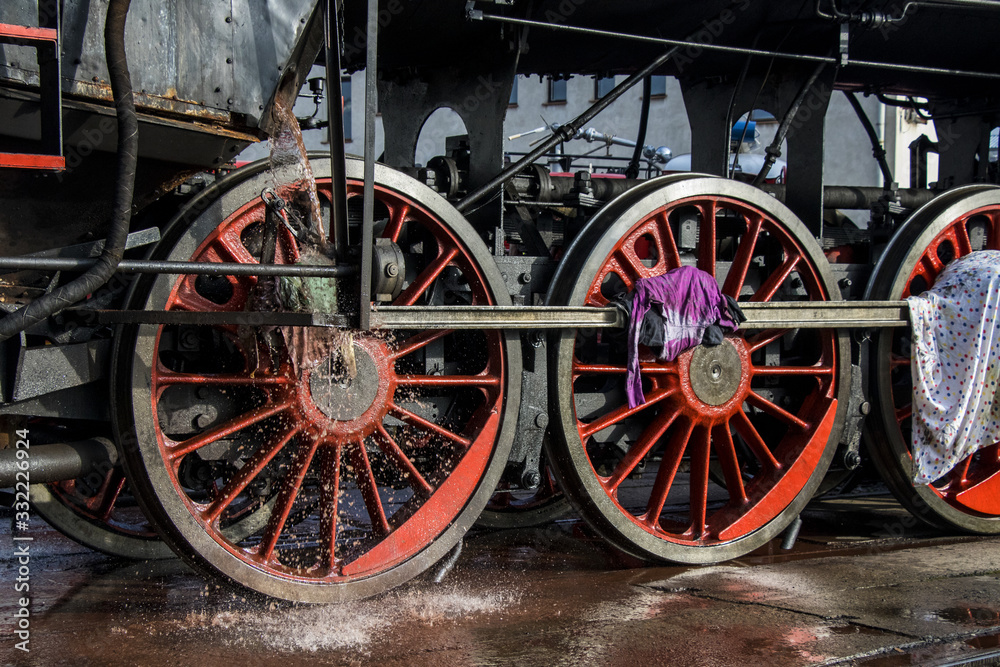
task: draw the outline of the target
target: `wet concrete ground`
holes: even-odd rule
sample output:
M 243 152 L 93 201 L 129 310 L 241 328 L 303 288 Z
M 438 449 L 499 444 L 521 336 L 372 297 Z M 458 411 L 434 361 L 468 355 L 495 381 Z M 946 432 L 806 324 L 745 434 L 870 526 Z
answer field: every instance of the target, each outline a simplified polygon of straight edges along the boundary
M 540 528 L 495 532 L 476 530 L 467 537 L 461 559 L 441 584 L 433 584 L 433 573 L 379 598 L 336 606 L 312 607 L 248 601 L 207 583 L 176 560 L 130 563 L 111 559 L 76 545 L 36 520 L 32 521 L 30 654 L 16 650 L 11 620 L 18 607 L 8 519 L 4 517 L 0 540 L 4 554 L 0 584 L 0 663 L 18 665 L 278 665 L 301 664 L 364 665 L 627 665 L 908 665 L 993 664 L 1000 651 L 1000 539 L 946 536 L 920 527 L 890 498 L 881 496 L 815 502 L 805 514 L 801 537 L 792 552 L 781 551 L 777 540 L 740 560 L 708 567 L 652 567 L 609 549 L 577 520 L 563 521 Z

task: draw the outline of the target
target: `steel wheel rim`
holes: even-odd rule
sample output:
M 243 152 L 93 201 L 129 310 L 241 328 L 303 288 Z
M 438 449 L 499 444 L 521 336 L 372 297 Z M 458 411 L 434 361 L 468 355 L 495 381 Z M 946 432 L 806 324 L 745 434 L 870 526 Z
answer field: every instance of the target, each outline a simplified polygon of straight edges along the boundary
M 401 340 L 368 334 L 357 336 L 352 346 L 358 356 L 375 365 L 378 388 L 368 408 L 341 420 L 326 415 L 311 392 L 309 372 L 295 375 L 288 363 L 254 376 L 252 384 L 265 386 L 267 400 L 229 426 L 256 421 L 284 429 L 247 459 L 248 474 L 232 473 L 216 500 L 208 502 L 193 497 L 180 481 L 180 463 L 200 442 L 196 437 L 176 446 L 157 424 L 148 428 L 137 422 L 140 458 L 132 457 L 132 467 L 143 465 L 148 473 L 146 501 L 173 490 L 182 507 L 157 507 L 175 541 L 192 546 L 196 564 L 221 573 L 249 588 L 273 596 L 312 602 L 342 600 L 372 594 L 413 577 L 447 552 L 478 514 L 502 469 L 511 436 L 505 403 L 513 399 L 509 377 L 519 366 L 508 337 L 501 333 L 472 333 L 482 339 L 483 368 L 478 374 L 425 377 L 400 370 L 428 346 L 456 344 L 453 332 L 414 333 Z M 506 292 L 495 288 L 503 282 L 471 228 L 428 190 L 379 166 L 376 198 L 390 209 L 383 235 L 394 239 L 418 227 L 437 244 L 437 255 L 410 284 L 433 286 L 441 273 L 459 271 L 471 286 L 474 303 L 505 303 Z M 252 471 L 266 471 L 285 447 L 294 447 L 288 481 L 277 493 L 274 513 L 255 546 L 228 538 L 225 528 L 225 503 L 245 493 Z M 281 542 L 299 489 L 314 471 L 321 477 L 314 493 L 319 496 L 319 535 L 326 539 L 313 560 L 289 558 Z M 400 394 L 407 391 L 418 397 L 425 384 L 482 398 L 457 427 L 418 416 Z M 412 428 L 405 433 L 422 433 L 427 445 L 450 444 L 454 450 L 449 463 L 431 464 L 435 478 L 417 465 L 409 443 L 398 442 L 402 429 L 390 424 L 393 419 Z M 344 508 L 355 502 L 368 516 L 371 540 L 341 558 Z M 177 374 L 156 365 L 132 404 L 154 411 L 167 386 L 178 382 Z M 208 259 L 218 237 L 234 238 L 225 224 L 198 240 L 185 231 L 173 253 L 197 246 L 191 255 Z M 382 484 L 382 468 L 371 460 L 376 450 L 409 481 L 407 499 L 385 498 L 391 483 Z M 192 298 L 179 280 L 167 289 L 155 283 L 149 303 L 169 306 Z M 133 368 L 133 380 L 142 380 L 143 367 L 159 348 L 164 328 L 142 327 L 154 340 Z M 230 222 L 262 215 L 251 203 L 222 218 Z M 417 287 L 402 292 L 395 304 L 416 303 L 426 291 Z M 361 165 L 349 162 L 352 194 L 360 194 Z M 312 163 L 318 179 L 328 177 L 328 162 Z M 232 306 L 241 292 L 235 288 Z
M 775 332 L 757 332 L 747 340 L 740 331 L 724 343 L 740 361 L 741 373 L 732 396 L 717 407 L 708 405 L 692 394 L 688 374 L 697 347 L 668 364 L 644 361 L 644 374 L 653 377 L 645 406 L 633 411 L 621 406 L 588 424 L 576 417 L 576 400 L 564 388 L 571 377 L 574 385 L 587 374 L 611 373 L 610 369 L 580 361 L 574 351 L 572 334 L 562 334 L 553 366 L 553 403 L 559 405 L 560 423 L 566 450 L 557 454 L 557 470 L 574 481 L 560 479 L 571 498 L 604 535 L 631 553 L 691 563 L 716 562 L 745 553 L 773 537 L 813 495 L 835 449 L 826 443 L 839 433 L 845 383 L 837 380 L 844 373 L 847 339 L 832 331 L 822 331 L 816 397 L 802 401 L 793 415 L 763 399 L 753 385 L 771 371 L 761 370 L 752 358 Z M 554 296 L 563 303 L 601 305 L 607 300 L 600 293 L 601 277 L 609 272 L 654 275 L 679 265 L 677 246 L 667 223 L 672 212 L 692 206 L 705 221 L 715 211 L 726 209 L 745 217 L 744 239 L 765 234 L 780 239 L 785 256 L 777 273 L 789 274 L 786 264 L 799 273 L 812 298 L 825 299 L 836 292 L 821 252 L 795 217 L 787 209 L 751 188 L 719 179 L 689 176 L 622 198 L 608 206 L 609 215 L 592 223 L 581 235 L 580 246 L 595 248 L 586 257 L 587 275 Z M 749 444 L 755 420 L 741 417 L 744 400 L 782 420 L 799 419 L 804 441 L 799 446 L 779 443 L 775 450 L 786 472 L 759 476 L 744 485 L 737 456 L 722 454 L 727 482 L 734 490 L 727 504 L 713 511 L 707 499 L 708 471 L 710 456 L 732 448 L 732 432 Z M 631 419 L 656 402 L 665 407 L 645 424 L 637 447 L 634 442 L 612 471 L 596 468 L 584 443 L 618 418 Z M 662 449 L 662 462 L 642 515 L 626 507 L 616 499 L 616 488 L 645 456 Z M 663 523 L 664 504 L 687 448 L 692 452 L 692 485 L 687 526 Z M 746 278 L 752 251 L 736 248 L 723 291 L 734 295 Z M 657 250 L 655 266 L 641 266 L 629 245 L 642 236 L 651 236 Z M 718 237 L 697 250 L 700 269 L 717 265 Z M 772 298 L 781 280 L 762 283 L 755 291 L 763 301 Z M 731 430 L 720 425 L 737 418 L 741 424 Z M 615 374 L 625 375 L 620 365 L 611 364 Z M 599 508 L 598 514 L 586 511 L 587 506 Z M 802 370 L 789 369 L 789 378 Z M 683 446 L 672 444 L 679 435 Z M 591 279 L 593 265 L 600 267 Z
M 116 467 L 106 474 L 97 493 L 87 498 L 78 491 L 75 480 L 48 485 L 32 485 L 30 493 L 32 505 L 43 519 L 66 536 L 88 547 L 113 556 L 136 559 L 158 559 L 173 556 L 171 549 L 160 540 L 155 530 L 136 505 L 124 509 L 119 502 L 123 494 L 128 495 L 128 487 L 121 469 Z
M 943 480 L 931 485 L 914 485 L 911 480 L 912 460 L 909 435 L 911 381 L 908 356 L 903 356 L 901 348 L 909 338 L 908 331 L 879 334 L 876 345 L 873 397 L 876 409 L 875 423 L 866 430 L 875 463 L 890 489 L 914 515 L 933 526 L 987 533 L 1000 532 L 1000 508 L 994 499 L 1000 492 L 1000 447 L 986 448 L 964 460 Z M 866 295 L 870 299 L 902 299 L 931 286 L 948 259 L 963 256 L 973 250 L 969 235 L 969 224 L 985 227 L 984 249 L 1000 249 L 1000 188 L 973 184 L 942 195 L 913 214 L 896 234 L 873 273 Z
M 573 510 L 559 486 L 550 467 L 543 462 L 542 469 L 543 480 L 537 489 L 530 491 L 511 491 L 502 481 L 477 521 L 478 526 L 500 529 L 523 528 L 538 526 L 567 516 Z

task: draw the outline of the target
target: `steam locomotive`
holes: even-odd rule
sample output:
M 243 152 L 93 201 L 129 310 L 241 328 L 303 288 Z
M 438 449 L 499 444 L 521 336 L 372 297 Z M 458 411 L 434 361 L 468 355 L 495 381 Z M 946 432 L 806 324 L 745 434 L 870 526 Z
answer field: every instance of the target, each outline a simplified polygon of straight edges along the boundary
M 929 288 L 949 261 L 978 250 L 1000 249 L 1000 190 L 989 138 L 998 124 L 1000 3 L 991 0 L 595 1 L 585 0 L 368 1 L 20 0 L 0 4 L 0 237 L 5 256 L 0 259 L 0 415 L 9 441 L 0 458 L 1 485 L 14 488 L 14 511 L 34 510 L 75 539 L 114 554 L 154 558 L 174 551 L 198 569 L 265 596 L 311 602 L 340 601 L 378 593 L 414 577 L 453 551 L 476 520 L 497 524 L 555 517 L 568 502 L 605 540 L 640 558 L 695 564 L 735 559 L 786 530 L 810 499 L 869 457 L 905 508 L 934 527 L 978 533 L 1000 533 L 1000 446 L 983 448 L 934 485 L 911 482 L 910 336 L 904 299 Z M 646 179 L 554 174 L 537 161 L 629 90 L 643 86 L 655 74 L 678 77 L 692 130 L 691 171 Z M 625 320 L 612 303 L 644 279 L 685 265 L 700 268 L 741 305 L 748 320 L 716 347 L 696 346 L 668 363 L 639 348 L 645 403 L 627 403 Z M 883 187 L 823 183 L 825 111 L 833 94 L 870 95 L 928 118 L 938 135 L 914 148 L 910 188 L 899 188 L 869 119 L 860 114 L 884 180 Z M 503 119 L 516 75 L 623 75 L 615 88 L 520 159 L 503 160 Z M 341 71 L 366 71 L 364 158 L 345 157 L 342 105 L 329 103 L 329 151 L 300 158 L 288 110 L 315 63 L 327 67 L 327 92 L 338 90 Z M 757 177 L 734 179 L 729 160 L 733 125 L 751 109 L 764 109 L 780 122 Z M 415 144 L 427 117 L 439 107 L 457 111 L 469 132 L 448 154 L 417 165 Z M 268 138 L 289 142 L 277 157 L 234 169 L 229 163 L 245 146 Z M 786 182 L 765 182 L 785 143 Z M 859 226 L 829 213 L 840 208 L 867 211 Z M 927 152 L 939 154 L 939 179 L 926 183 Z M 384 153 L 375 155 L 376 114 L 384 132 Z

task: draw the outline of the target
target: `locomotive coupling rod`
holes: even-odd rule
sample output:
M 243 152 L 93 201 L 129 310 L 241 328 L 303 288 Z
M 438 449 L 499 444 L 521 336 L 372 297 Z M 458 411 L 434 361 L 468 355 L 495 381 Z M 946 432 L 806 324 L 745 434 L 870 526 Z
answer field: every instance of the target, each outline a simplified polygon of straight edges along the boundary
M 336 266 L 295 264 L 291 265 L 281 264 L 266 265 L 251 263 L 221 262 L 193 262 L 138 260 L 123 260 L 118 264 L 117 271 L 124 273 L 222 275 L 245 276 L 278 276 L 319 277 L 332 278 L 353 275 L 358 271 L 357 266 L 342 264 Z M 0 270 L 80 271 L 94 265 L 97 259 L 88 258 L 0 257 Z
M 56 482 L 86 477 L 96 471 L 99 475 L 99 481 L 93 487 L 98 488 L 108 472 L 117 462 L 117 452 L 113 443 L 105 438 L 96 437 L 91 439 L 65 443 L 37 444 L 31 446 L 29 450 L 10 448 L 0 450 L 0 488 L 13 487 L 19 481 L 29 480 L 31 484 Z M 28 452 L 27 458 L 17 458 L 18 452 Z
M 581 328 L 623 328 L 628 325 L 621 312 L 614 308 L 568 307 L 519 307 L 463 306 L 401 307 L 383 306 L 371 312 L 372 328 L 395 329 L 524 329 Z M 740 303 L 747 320 L 740 327 L 746 329 L 783 328 L 875 328 L 908 326 L 908 305 L 904 302 L 857 302 L 835 301 L 828 302 Z
M 371 310 L 372 329 L 547 329 L 570 328 L 625 328 L 628 322 L 617 308 L 570 307 L 420 306 L 380 306 Z M 908 307 L 905 302 L 836 301 L 826 302 L 740 303 L 747 320 L 740 326 L 744 329 L 841 328 L 879 328 L 908 326 Z M 98 324 L 159 324 L 220 326 L 224 325 L 325 327 L 348 328 L 350 318 L 344 314 L 249 311 L 232 312 L 73 310 L 78 316 L 94 318 Z

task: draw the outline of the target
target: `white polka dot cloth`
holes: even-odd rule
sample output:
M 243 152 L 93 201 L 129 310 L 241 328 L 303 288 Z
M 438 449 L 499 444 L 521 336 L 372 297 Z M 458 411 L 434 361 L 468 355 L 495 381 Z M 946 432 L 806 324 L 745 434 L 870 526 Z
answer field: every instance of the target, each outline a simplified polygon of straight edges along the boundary
M 1000 251 L 983 251 L 970 254 L 949 264 L 940 275 L 932 288 L 920 295 L 908 298 L 912 328 L 913 417 L 912 440 L 915 484 L 929 484 L 947 474 L 960 462 L 978 450 L 1000 441 L 1000 401 L 994 401 L 1000 370 Z

